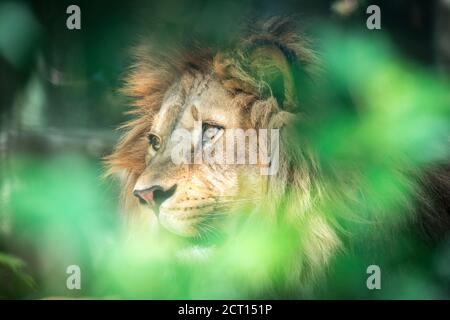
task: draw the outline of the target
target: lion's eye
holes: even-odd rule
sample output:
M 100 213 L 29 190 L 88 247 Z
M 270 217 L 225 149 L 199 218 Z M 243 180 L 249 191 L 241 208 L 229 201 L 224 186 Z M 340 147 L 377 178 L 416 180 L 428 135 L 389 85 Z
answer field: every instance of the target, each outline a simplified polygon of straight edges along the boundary
M 153 134 L 149 134 L 148 137 L 149 144 L 150 144 L 155 151 L 158 151 L 160 149 L 161 143 L 161 142 L 159 137 Z
M 221 132 L 223 129 L 223 128 L 219 126 L 206 123 L 203 123 L 202 130 L 202 140 L 203 144 L 213 141 Z

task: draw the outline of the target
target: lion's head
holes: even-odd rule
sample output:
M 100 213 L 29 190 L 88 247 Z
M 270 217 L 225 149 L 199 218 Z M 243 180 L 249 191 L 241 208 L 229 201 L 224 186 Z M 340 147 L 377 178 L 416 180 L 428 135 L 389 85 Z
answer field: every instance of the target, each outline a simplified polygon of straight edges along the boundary
M 124 206 L 129 220 L 146 229 L 167 230 L 187 241 L 189 248 L 198 248 L 198 242 L 192 247 L 192 239 L 201 239 L 202 248 L 212 245 L 202 241 L 234 229 L 233 220 L 261 228 L 270 243 L 280 235 L 288 234 L 291 241 L 276 248 L 278 257 L 288 254 L 288 260 L 276 263 L 269 276 L 282 274 L 288 290 L 300 282 L 302 289 L 317 283 L 317 278 L 327 274 L 333 258 L 350 254 L 360 246 L 358 254 L 377 255 L 377 250 L 369 249 L 367 245 L 380 246 L 379 252 L 385 255 L 402 232 L 421 230 L 421 221 L 431 226 L 432 235 L 436 229 L 448 230 L 448 201 L 441 209 L 433 199 L 445 199 L 448 189 L 448 172 L 435 180 L 444 187 L 430 188 L 431 183 L 421 181 L 420 173 L 396 154 L 381 154 L 375 167 L 386 171 L 387 183 L 373 180 L 374 171 L 361 160 L 360 151 L 350 142 L 343 149 L 344 160 L 340 159 L 340 151 L 327 157 L 313 136 L 322 111 L 335 117 L 330 100 L 322 104 L 318 103 L 328 76 L 321 71 L 315 55 L 304 38 L 300 36 L 291 20 L 275 18 L 261 22 L 255 22 L 245 29 L 227 46 L 191 46 L 163 49 L 145 41 L 134 50 L 135 62 L 127 76 L 123 92 L 133 99 L 132 119 L 121 128 L 127 130 L 108 159 L 109 174 L 119 175 L 123 184 L 122 193 Z M 241 232 L 225 239 L 233 239 L 239 245 Z M 378 192 L 379 183 L 390 191 Z M 328 134 L 326 121 L 320 133 Z M 344 137 L 353 137 L 361 132 L 357 130 Z M 364 118 L 354 114 L 354 122 Z M 370 140 L 364 150 L 371 150 Z M 236 160 L 244 153 L 244 161 Z M 435 227 L 436 222 L 446 227 Z
M 299 143 L 287 138 L 286 129 L 292 121 L 296 121 L 302 101 L 300 93 L 318 64 L 314 54 L 289 20 L 275 18 L 254 24 L 226 49 L 206 49 L 195 47 L 162 52 L 145 43 L 135 50 L 135 63 L 128 74 L 123 92 L 134 99 L 133 119 L 122 127 L 127 131 L 108 160 L 110 174 L 119 174 L 123 182 L 123 200 L 127 212 L 132 212 L 141 226 L 147 221 L 152 225 L 161 225 L 171 232 L 186 238 L 204 238 L 204 234 L 215 234 L 223 231 L 228 216 L 244 206 L 251 211 L 264 204 L 269 220 L 276 221 L 282 218 L 309 231 L 302 234 L 303 254 L 309 256 L 307 266 L 311 269 L 324 263 L 339 241 L 324 217 L 304 215 L 321 191 L 318 181 L 318 169 L 306 146 L 294 149 L 286 145 Z M 180 142 L 176 137 L 179 132 L 189 132 L 191 139 L 182 157 L 185 161 L 174 159 L 179 150 Z M 195 162 L 199 149 L 213 157 L 216 161 Z M 244 136 L 244 162 L 236 162 L 241 137 Z M 236 143 L 231 154 L 236 160 L 227 162 L 226 147 L 229 141 Z M 262 144 L 268 148 L 266 153 L 259 151 Z M 240 129 L 242 135 L 227 135 Z M 226 146 L 222 155 L 216 146 Z

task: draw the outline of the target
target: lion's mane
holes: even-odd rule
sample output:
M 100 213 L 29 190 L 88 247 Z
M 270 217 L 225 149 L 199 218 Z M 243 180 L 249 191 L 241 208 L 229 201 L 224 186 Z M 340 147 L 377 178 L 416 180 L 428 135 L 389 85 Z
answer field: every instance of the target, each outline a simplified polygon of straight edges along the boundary
M 219 48 L 194 42 L 187 45 L 156 45 L 144 38 L 141 44 L 132 50 L 134 61 L 127 74 L 122 92 L 131 99 L 132 110 L 128 112 L 133 118 L 119 128 L 125 132 L 112 154 L 107 157 L 108 174 L 120 176 L 122 184 L 122 195 L 125 211 L 131 212 L 138 204 L 131 191 L 137 179 L 145 168 L 145 155 L 148 143 L 146 136 L 154 115 L 159 109 L 165 93 L 171 84 L 187 72 L 213 70 L 226 89 L 232 92 L 247 92 L 252 98 L 249 116 L 255 127 L 276 128 L 283 127 L 281 138 L 279 174 L 268 178 L 266 200 L 262 211 L 275 223 L 281 220 L 295 226 L 299 234 L 298 244 L 299 254 L 297 261 L 290 269 L 290 277 L 303 280 L 315 278 L 336 253 L 348 250 L 347 243 L 352 239 L 346 222 L 363 224 L 369 229 L 380 230 L 383 207 L 363 208 L 360 202 L 361 188 L 361 176 L 358 166 L 344 172 L 327 167 L 326 177 L 314 149 L 307 140 L 293 139 L 289 128 L 307 124 L 308 116 L 302 105 L 303 84 L 311 80 L 319 69 L 318 61 L 308 42 L 301 36 L 292 20 L 281 18 L 273 18 L 252 23 L 224 48 Z M 412 213 L 409 197 L 397 200 L 407 213 L 402 221 L 395 221 L 392 225 L 400 224 L 417 219 Z M 277 87 L 277 79 L 269 76 L 280 71 L 289 77 L 290 86 Z M 413 179 L 405 178 L 404 183 L 412 193 Z M 360 217 L 358 211 L 377 212 Z M 274 63 L 278 70 L 270 69 Z M 333 214 L 329 214 L 332 203 Z M 256 71 L 264 69 L 263 74 Z M 384 229 L 384 235 L 390 233 Z

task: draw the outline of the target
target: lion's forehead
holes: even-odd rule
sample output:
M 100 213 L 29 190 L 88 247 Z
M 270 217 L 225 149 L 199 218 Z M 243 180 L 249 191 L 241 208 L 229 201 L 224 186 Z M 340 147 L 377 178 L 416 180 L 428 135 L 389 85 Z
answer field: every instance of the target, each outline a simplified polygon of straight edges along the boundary
M 241 108 L 237 105 L 232 96 L 223 87 L 220 82 L 211 76 L 198 75 L 194 77 L 184 77 L 167 91 L 160 109 L 155 116 L 152 124 L 151 131 L 161 136 L 165 136 L 170 135 L 177 127 L 189 128 L 193 128 L 193 119 L 190 110 L 193 105 L 201 112 L 201 120 L 206 121 L 211 121 L 231 127 L 239 127 L 241 123 Z

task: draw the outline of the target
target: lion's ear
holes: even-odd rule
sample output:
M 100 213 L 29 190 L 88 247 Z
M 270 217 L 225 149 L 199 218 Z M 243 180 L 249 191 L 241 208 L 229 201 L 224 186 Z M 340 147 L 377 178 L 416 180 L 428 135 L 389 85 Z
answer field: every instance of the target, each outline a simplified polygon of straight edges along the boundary
M 297 110 L 298 100 L 298 92 L 301 82 L 305 75 L 305 70 L 302 70 L 299 59 L 294 51 L 280 43 L 271 41 L 256 41 L 249 45 L 246 49 L 247 64 L 256 78 L 260 80 L 263 85 L 267 86 L 271 93 L 277 100 L 279 105 L 283 110 L 291 112 Z
M 214 59 L 214 69 L 217 75 L 221 78 L 224 85 L 227 89 L 243 91 L 253 93 L 257 92 L 264 95 L 273 95 L 282 109 L 286 111 L 294 111 L 296 105 L 297 95 L 296 90 L 298 86 L 298 64 L 294 53 L 290 53 L 290 59 L 285 52 L 278 46 L 275 43 L 269 42 L 263 44 L 256 42 L 247 45 L 237 53 L 218 53 Z
M 267 98 L 271 95 L 275 98 L 280 108 L 285 111 L 292 112 L 298 112 L 300 107 L 298 101 L 309 96 L 307 91 L 312 83 L 311 75 L 316 73 L 317 60 L 314 53 L 308 46 L 308 42 L 300 36 L 291 20 L 273 18 L 266 22 L 256 22 L 243 31 L 244 37 L 225 52 L 219 52 L 215 57 L 213 67 L 226 89 L 234 91 L 242 91 L 259 95 L 263 98 Z
M 268 86 L 271 93 L 276 99 L 281 108 L 287 111 L 292 111 L 295 109 L 297 97 L 297 83 L 296 79 L 297 63 L 296 59 L 290 59 L 284 51 L 277 45 L 268 43 L 263 45 L 255 46 L 248 52 L 249 65 L 253 73 L 263 84 Z

